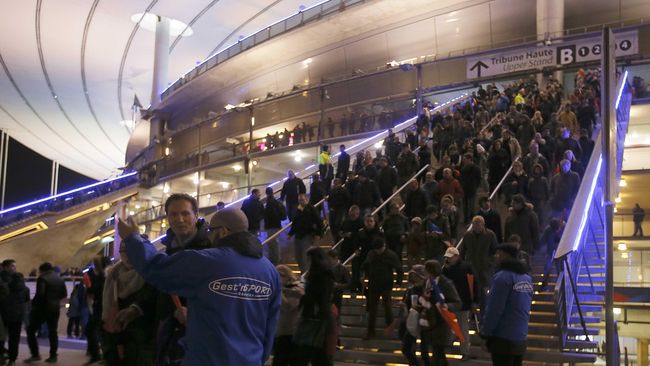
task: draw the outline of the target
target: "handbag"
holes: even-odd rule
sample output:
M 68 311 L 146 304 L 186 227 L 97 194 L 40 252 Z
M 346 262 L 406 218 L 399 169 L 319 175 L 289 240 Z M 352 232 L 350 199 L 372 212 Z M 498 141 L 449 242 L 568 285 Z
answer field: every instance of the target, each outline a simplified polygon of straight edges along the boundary
M 327 321 L 323 319 L 313 318 L 302 318 L 299 323 L 293 335 L 293 343 L 297 345 L 323 349 L 325 346 L 325 342 L 327 331 Z
M 414 337 L 419 337 L 421 332 L 419 320 L 420 320 L 420 315 L 418 311 L 412 308 L 411 308 L 408 313 L 406 320 L 406 327 L 408 332 Z

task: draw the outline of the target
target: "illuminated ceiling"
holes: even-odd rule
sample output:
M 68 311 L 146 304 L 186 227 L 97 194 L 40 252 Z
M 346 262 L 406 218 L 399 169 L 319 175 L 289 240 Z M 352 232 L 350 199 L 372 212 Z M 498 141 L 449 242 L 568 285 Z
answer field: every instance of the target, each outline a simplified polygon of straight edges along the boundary
M 234 43 L 239 39 L 295 13 L 302 7 L 309 7 L 321 1 L 317 0 L 96 0 L 27 0 L 16 1 L 4 0 L 0 4 L 0 127 L 21 143 L 73 170 L 97 179 L 103 179 L 118 173 L 123 164 L 129 133 L 123 122 L 132 119 L 130 109 L 135 94 L 145 107 L 149 104 L 153 65 L 154 33 L 139 27 L 131 20 L 133 16 L 147 11 L 191 25 L 192 36 L 170 38 L 170 56 L 168 81 L 174 81 L 209 55 Z M 368 0 L 363 3 L 370 9 L 385 12 L 388 24 L 397 10 L 407 9 L 414 18 L 435 7 L 441 11 L 451 6 L 490 4 L 492 11 L 478 13 L 470 11 L 446 19 L 442 25 L 456 36 L 439 35 L 438 42 L 456 50 L 470 47 L 490 28 L 494 33 L 513 38 L 535 33 L 535 2 L 522 2 L 518 0 L 412 0 L 406 6 L 404 0 Z M 620 3 L 607 0 L 566 0 L 566 28 L 607 20 L 636 18 L 650 13 L 650 6 L 646 0 L 624 0 Z M 415 37 L 418 43 L 433 44 L 423 32 L 412 30 L 404 40 Z M 375 49 L 370 48 L 357 50 L 360 60 Z M 294 75 L 289 71 L 272 75 L 277 80 Z M 406 44 L 398 51 L 406 55 L 413 53 Z M 495 28 L 485 26 L 485 17 L 490 17 Z M 348 28 L 345 36 L 354 37 L 354 33 Z M 285 49 L 298 47 L 287 43 Z M 595 8 L 599 17 L 594 19 Z

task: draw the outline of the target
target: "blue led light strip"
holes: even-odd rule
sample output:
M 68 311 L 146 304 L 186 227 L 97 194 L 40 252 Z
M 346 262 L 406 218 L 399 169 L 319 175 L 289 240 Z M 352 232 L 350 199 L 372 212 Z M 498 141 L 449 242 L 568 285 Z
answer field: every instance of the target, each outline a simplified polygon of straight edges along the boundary
M 85 186 L 51 196 L 17 206 L 6 209 L 7 210 L 0 211 L 0 215 L 23 208 L 36 204 L 44 202 L 64 196 L 73 193 L 81 191 L 107 183 L 108 183 L 135 175 L 138 172 L 132 172 L 117 177 L 95 183 Z
M 619 86 L 619 90 L 615 106 L 615 109 L 618 109 L 619 104 L 621 99 L 625 83 L 627 82 L 628 72 L 627 70 L 626 70 L 621 81 Z
M 582 212 L 581 220 L 580 222 L 577 239 L 574 243 L 573 250 L 577 250 L 578 247 L 581 242 L 584 229 L 588 217 L 590 213 L 590 209 L 592 204 L 593 196 L 595 190 L 596 184 L 599 180 L 602 163 L 602 155 L 599 155 L 598 160 L 598 166 L 597 164 L 596 172 L 593 177 L 588 195 L 586 206 Z
M 371 137 L 367 138 L 362 141 L 347 148 L 346 151 L 354 148 L 361 145 L 382 135 L 388 135 L 387 130 L 384 130 Z M 457 101 L 469 95 L 468 93 L 465 93 L 444 103 L 433 109 L 432 112 L 434 112 L 456 102 Z M 392 128 L 399 128 L 403 125 L 410 122 L 418 116 L 412 117 L 403 122 L 396 125 Z M 229 207 L 246 199 L 249 196 L 245 196 L 228 204 L 224 207 Z M 272 183 L 267 186 L 272 187 L 278 184 L 287 180 L 287 177 Z M 295 174 L 297 176 L 302 173 L 316 166 L 317 165 L 313 164 L 301 171 Z M 339 152 L 331 156 L 331 158 L 339 157 L 340 153 Z

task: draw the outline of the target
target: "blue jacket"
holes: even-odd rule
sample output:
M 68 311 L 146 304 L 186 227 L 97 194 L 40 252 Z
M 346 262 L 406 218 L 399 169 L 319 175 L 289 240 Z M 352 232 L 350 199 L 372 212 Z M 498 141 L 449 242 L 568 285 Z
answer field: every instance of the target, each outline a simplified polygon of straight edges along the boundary
M 527 337 L 533 291 L 532 279 L 526 272 L 523 263 L 516 261 L 505 261 L 494 275 L 487 300 L 480 335 L 486 338 L 495 337 L 514 342 L 524 342 Z
M 227 366 L 262 366 L 271 352 L 277 324 L 281 299 L 281 287 L 278 273 L 272 264 L 262 256 L 262 247 L 258 239 L 247 232 L 233 234 L 221 239 L 214 248 L 199 250 L 186 250 L 178 252 L 171 256 L 158 252 L 150 242 L 134 234 L 126 239 L 127 253 L 130 262 L 146 281 L 163 291 L 187 298 L 188 314 L 186 337 L 182 341 L 186 352 L 182 365 L 189 366 L 222 365 Z

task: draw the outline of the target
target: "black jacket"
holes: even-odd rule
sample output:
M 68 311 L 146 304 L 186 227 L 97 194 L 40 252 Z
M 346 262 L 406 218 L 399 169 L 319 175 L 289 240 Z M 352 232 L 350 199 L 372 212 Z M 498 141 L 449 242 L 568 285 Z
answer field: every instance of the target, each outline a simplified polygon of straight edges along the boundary
M 495 234 L 497 242 L 503 242 L 501 223 L 501 219 L 498 213 L 495 210 L 491 209 L 487 211 L 479 210 L 478 215 L 484 218 L 487 229 L 491 230 Z
M 474 276 L 472 268 L 469 264 L 461 260 L 459 260 L 455 265 L 446 265 L 443 270 L 443 274 L 452 281 L 457 291 L 461 301 L 461 311 L 471 310 L 471 304 L 478 302 L 478 286 L 475 280 L 471 289 L 468 279 L 468 276 Z
M 392 166 L 387 166 L 380 170 L 377 176 L 377 184 L 382 198 L 386 199 L 393 193 L 393 189 L 397 187 L 398 183 L 398 176 L 397 171 Z
M 350 155 L 344 151 L 339 155 L 338 159 L 336 177 L 345 180 L 347 176 L 347 174 L 350 169 Z
M 306 193 L 306 188 L 302 180 L 298 177 L 294 177 L 294 178 L 286 180 L 283 185 L 281 192 L 280 200 L 284 200 L 288 203 L 296 203 L 298 200 L 298 195 L 301 193 Z
M 260 223 L 264 216 L 264 207 L 260 200 L 251 196 L 250 196 L 242 202 L 241 209 L 245 214 L 248 220 L 248 230 L 254 231 L 260 229 Z
M 344 187 L 339 187 L 337 188 L 332 188 L 328 199 L 328 203 L 329 209 L 339 212 L 346 213 L 351 204 L 351 197 L 349 191 Z
M 481 172 L 479 167 L 472 163 L 461 166 L 460 179 L 461 186 L 466 197 L 472 197 L 476 195 L 476 192 L 481 183 Z
M 8 290 L 8 294 L 0 303 L 0 313 L 5 323 L 16 322 L 22 321 L 25 310 L 26 303 L 29 301 L 29 290 L 25 284 L 22 274 L 18 273 L 14 273 L 12 274 L 6 271 L 2 271 L 0 274 L 0 280 L 7 285 Z
M 377 207 L 380 203 L 380 196 L 377 185 L 374 181 L 368 179 L 364 182 L 358 181 L 354 187 L 353 199 L 353 203 L 359 206 L 362 211 L 373 207 Z
M 67 289 L 63 280 L 59 275 L 53 271 L 44 271 L 37 279 L 36 293 L 32 301 L 32 305 L 33 311 L 52 312 L 58 312 L 60 309 L 60 304 L 61 300 L 67 297 Z
M 393 273 L 397 273 L 397 284 L 401 284 L 403 275 L 402 267 L 398 257 L 394 252 L 387 248 L 383 252 L 379 254 L 375 251 L 370 251 L 362 265 L 362 269 L 366 274 L 368 278 L 368 284 L 369 288 L 379 291 L 389 290 L 393 288 Z
M 309 235 L 316 236 L 322 235 L 323 229 L 323 224 L 318 211 L 314 206 L 307 204 L 302 210 L 298 209 L 292 223 L 289 233 L 290 236 L 295 236 L 297 238 L 302 238 Z
M 428 198 L 426 194 L 422 189 L 418 188 L 419 189 L 408 191 L 405 202 L 405 206 L 404 211 L 405 215 L 411 219 L 417 217 L 424 218 L 426 215 L 426 209 L 429 203 Z
M 264 221 L 265 229 L 272 229 L 281 228 L 281 221 L 286 218 L 286 210 L 283 204 L 272 196 L 270 197 L 267 196 L 266 204 L 264 208 Z

